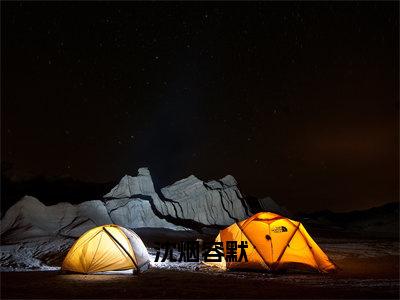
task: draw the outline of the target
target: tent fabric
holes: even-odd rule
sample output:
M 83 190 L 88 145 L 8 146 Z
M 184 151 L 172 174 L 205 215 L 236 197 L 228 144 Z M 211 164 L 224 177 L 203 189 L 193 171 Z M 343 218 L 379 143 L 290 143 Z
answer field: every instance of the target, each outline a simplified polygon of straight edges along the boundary
M 124 270 L 132 269 L 138 272 L 142 271 L 148 267 L 149 263 L 149 256 L 146 248 L 140 238 L 131 230 L 115 225 L 111 224 L 97 227 L 90 230 L 83 234 L 74 244 L 69 251 L 62 264 L 62 270 L 83 273 L 90 273 L 107 271 Z
M 133 230 L 127 229 L 123 227 L 119 227 L 124 233 L 129 240 L 135 255 L 137 265 L 140 270 L 141 270 L 146 267 L 149 263 L 149 257 L 148 252 L 145 246 L 140 238 Z
M 268 270 L 272 271 L 281 270 L 292 268 L 301 269 L 310 269 L 317 270 L 321 272 L 329 272 L 336 269 L 335 265 L 322 250 L 311 237 L 301 223 L 270 212 L 260 212 L 247 219 L 232 225 L 220 231 L 215 241 L 224 243 L 224 253 L 226 257 L 226 241 L 237 241 L 237 245 L 240 245 L 242 241 L 247 243 L 248 248 L 245 249 L 248 261 L 226 261 L 224 257 L 221 262 L 210 262 L 206 264 L 218 267 L 222 269 L 245 269 Z M 240 253 L 239 247 L 236 254 L 238 260 Z

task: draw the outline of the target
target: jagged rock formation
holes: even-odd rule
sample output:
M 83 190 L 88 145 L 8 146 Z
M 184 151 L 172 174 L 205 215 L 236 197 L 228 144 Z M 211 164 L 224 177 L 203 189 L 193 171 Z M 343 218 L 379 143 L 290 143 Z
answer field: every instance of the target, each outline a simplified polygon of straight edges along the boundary
M 148 199 L 156 212 L 161 217 L 167 218 L 172 223 L 189 227 L 194 229 L 198 229 L 205 226 L 226 226 L 249 216 L 248 208 L 237 186 L 237 182 L 232 176 L 228 175 L 218 181 L 214 180 L 208 182 L 204 182 L 192 175 L 175 183 L 156 192 L 149 170 L 146 168 L 140 168 L 137 177 L 125 176 L 121 179 L 120 183 L 111 190 L 104 198 L 109 199 L 125 201 L 128 199 Z
M 137 177 L 128 176 L 130 175 L 125 175 L 120 181 L 108 194 L 104 195 L 104 199 L 114 199 L 129 198 L 133 198 L 138 195 L 146 195 L 154 197 L 158 196 L 155 190 L 153 182 L 151 178 L 150 171 L 146 168 L 139 168 Z
M 238 188 L 235 179 L 229 175 L 217 181 L 204 182 L 192 175 L 158 191 L 155 188 L 149 170 L 145 168 L 140 168 L 136 177 L 126 175 L 121 180 L 102 200 L 87 201 L 77 205 L 73 205 L 69 203 L 61 203 L 51 206 L 46 206 L 34 197 L 26 196 L 9 209 L 2 220 L 1 237 L 3 242 L 8 242 L 33 238 L 52 236 L 75 238 L 79 236 L 90 228 L 104 224 L 114 223 L 129 228 L 160 228 L 176 230 L 200 230 L 205 227 L 212 227 L 225 226 L 249 216 L 248 208 Z
M 120 201 L 109 201 L 105 203 L 99 200 L 87 201 L 77 205 L 73 205 L 68 203 L 61 203 L 51 206 L 46 206 L 37 199 L 30 196 L 25 196 L 7 211 L 2 221 L 1 232 L 2 242 L 18 241 L 47 236 L 56 236 L 76 238 L 86 231 L 96 226 L 107 224 L 114 223 L 131 228 L 150 227 L 154 227 L 167 228 L 177 230 L 184 230 L 186 229 L 175 225 L 157 217 L 153 212 L 148 201 L 137 199 L 133 202 L 131 199 Z
M 178 218 L 191 219 L 203 224 L 212 225 L 228 225 L 248 217 L 249 213 L 247 205 L 237 186 L 236 181 L 230 174 L 217 181 L 213 180 L 208 182 L 204 182 L 192 175 L 186 178 L 160 190 L 166 199 L 171 199 L 167 202 L 163 202 L 168 205 L 159 205 L 163 214 L 175 214 Z

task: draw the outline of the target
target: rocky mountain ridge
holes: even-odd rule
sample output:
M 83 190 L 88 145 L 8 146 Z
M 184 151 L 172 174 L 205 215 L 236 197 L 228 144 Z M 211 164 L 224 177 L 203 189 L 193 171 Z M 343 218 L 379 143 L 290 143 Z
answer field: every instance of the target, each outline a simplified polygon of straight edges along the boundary
M 237 182 L 230 174 L 221 179 L 205 182 L 192 175 L 158 191 L 154 187 L 150 172 L 147 168 L 139 168 L 137 176 L 124 176 L 116 186 L 100 200 L 86 201 L 75 205 L 65 202 L 50 206 L 46 206 L 37 199 L 30 196 L 25 196 L 8 210 L 2 220 L 1 233 L 2 242 L 9 243 L 49 236 L 54 236 L 68 238 L 75 238 L 91 228 L 105 224 L 113 223 L 133 229 L 144 228 L 159 228 L 180 231 L 196 231 L 200 232 L 205 228 L 219 228 L 243 219 L 250 215 L 249 207 L 237 186 Z

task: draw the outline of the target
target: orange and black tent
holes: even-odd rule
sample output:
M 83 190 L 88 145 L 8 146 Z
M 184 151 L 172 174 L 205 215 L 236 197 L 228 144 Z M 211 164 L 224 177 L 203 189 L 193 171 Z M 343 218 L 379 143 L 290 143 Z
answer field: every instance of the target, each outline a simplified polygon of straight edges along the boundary
M 223 258 L 221 262 L 206 263 L 209 265 L 213 265 L 223 269 L 244 269 L 267 270 L 273 271 L 289 269 L 313 269 L 322 272 L 329 272 L 336 269 L 335 265 L 321 249 L 311 237 L 301 223 L 270 212 L 260 212 L 247 219 L 232 225 L 220 231 L 215 241 L 223 244 L 225 258 L 228 251 L 225 246 L 227 241 L 236 241 L 238 245 L 243 243 L 248 246 L 245 249 L 247 261 L 244 259 L 237 261 L 240 256 L 240 252 L 238 249 L 236 259 L 230 260 Z

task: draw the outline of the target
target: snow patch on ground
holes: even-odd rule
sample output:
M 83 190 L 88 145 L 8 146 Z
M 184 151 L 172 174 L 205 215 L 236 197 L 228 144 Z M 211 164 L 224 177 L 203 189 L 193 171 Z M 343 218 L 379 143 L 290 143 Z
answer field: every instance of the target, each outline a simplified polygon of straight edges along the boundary
M 149 248 L 148 249 L 150 260 L 150 264 L 152 268 L 163 269 L 171 270 L 184 271 L 198 271 L 200 268 L 202 264 L 199 262 L 173 262 L 169 261 L 169 257 L 165 262 L 161 262 L 162 258 L 163 258 L 164 252 L 165 249 L 161 249 L 160 258 L 159 256 L 158 262 L 155 262 L 157 249 Z M 173 258 L 178 259 L 175 252 Z
M 49 271 L 58 270 L 61 262 L 64 256 L 73 243 L 75 239 L 48 237 L 43 237 L 38 239 L 30 241 L 26 241 L 15 244 L 5 244 L 0 246 L 0 271 L 28 271 L 32 270 L 41 271 Z

